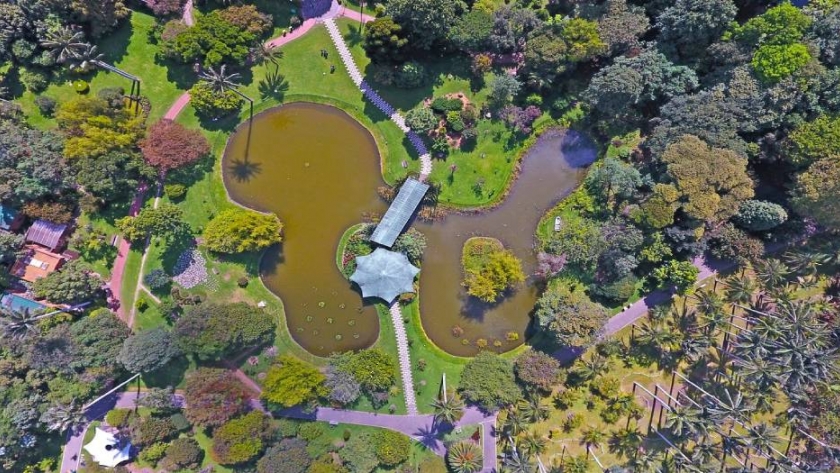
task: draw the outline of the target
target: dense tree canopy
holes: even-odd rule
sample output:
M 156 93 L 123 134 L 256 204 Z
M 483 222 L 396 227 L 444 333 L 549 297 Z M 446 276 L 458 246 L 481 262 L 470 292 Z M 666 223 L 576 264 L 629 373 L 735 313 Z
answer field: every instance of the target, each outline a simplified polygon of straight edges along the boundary
M 415 49 L 428 50 L 437 42 L 445 39 L 451 29 L 458 20 L 458 16 L 466 10 L 466 5 L 459 0 L 386 0 L 385 5 L 385 11 L 405 32 L 410 46 Z
M 178 345 L 185 354 L 194 356 L 201 360 L 216 360 L 236 353 L 246 347 L 262 346 L 273 338 L 275 326 L 273 317 L 261 309 L 243 303 L 219 304 L 208 302 L 191 307 L 177 320 L 174 330 Z
M 565 346 L 586 346 L 593 342 L 602 329 L 608 318 L 608 314 L 605 308 L 599 304 L 590 300 L 582 291 L 572 291 L 561 283 L 548 288 L 538 301 L 535 307 L 534 316 L 538 324 L 554 336 L 558 344 Z
M 230 370 L 203 367 L 186 375 L 186 385 L 184 389 L 184 397 L 187 408 L 183 411 L 191 423 L 200 427 L 216 427 L 245 412 L 249 406 L 250 395 L 242 384 Z
M 171 334 L 160 327 L 142 331 L 126 339 L 121 349 L 118 359 L 129 372 L 136 373 L 148 373 L 160 369 L 180 354 Z
M 482 351 L 474 358 L 469 361 L 463 371 L 458 389 L 465 399 L 491 411 L 503 407 L 514 404 L 521 398 L 522 394 L 516 383 L 513 364 L 509 361 L 493 353 L 486 351 Z
M 36 295 L 57 304 L 79 304 L 85 302 L 89 302 L 101 295 L 102 280 L 84 263 L 80 261 L 73 261 L 63 266 L 59 271 L 54 272 L 43 278 L 36 280 L 33 288 Z

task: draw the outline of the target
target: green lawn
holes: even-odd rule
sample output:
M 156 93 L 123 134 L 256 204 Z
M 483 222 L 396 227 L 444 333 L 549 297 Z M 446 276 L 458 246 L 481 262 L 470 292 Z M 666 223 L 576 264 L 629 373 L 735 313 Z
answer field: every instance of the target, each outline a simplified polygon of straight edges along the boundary
M 141 94 L 149 98 L 151 102 L 150 122 L 154 122 L 163 116 L 169 107 L 193 79 L 190 67 L 170 63 L 164 64 L 155 59 L 159 48 L 149 40 L 149 33 L 154 26 L 154 18 L 146 13 L 133 11 L 129 21 L 124 22 L 118 30 L 97 44 L 99 51 L 105 56 L 104 61 L 140 78 L 141 82 Z M 128 92 L 132 86 L 129 80 L 109 71 L 99 70 L 80 76 L 66 71 L 54 79 L 49 87 L 41 93 L 24 92 L 16 101 L 22 106 L 30 124 L 39 128 L 50 128 L 55 126 L 55 120 L 42 116 L 33 102 L 37 96 L 42 95 L 55 99 L 60 103 L 71 99 L 77 95 L 69 81 L 81 78 L 90 82 L 90 94 L 95 94 L 98 90 L 108 87 L 122 87 Z

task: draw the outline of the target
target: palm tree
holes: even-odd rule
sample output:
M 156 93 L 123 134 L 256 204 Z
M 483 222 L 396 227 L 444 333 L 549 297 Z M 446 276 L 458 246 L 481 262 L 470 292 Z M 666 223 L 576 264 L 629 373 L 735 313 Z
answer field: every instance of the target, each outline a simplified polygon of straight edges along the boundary
M 828 255 L 821 253 L 805 250 L 786 252 L 783 257 L 785 262 L 795 275 L 801 276 L 809 278 L 816 275 L 820 266 L 828 262 L 830 258 Z
M 781 286 L 785 283 L 790 275 L 790 269 L 786 264 L 775 258 L 769 258 L 756 262 L 754 269 L 757 277 L 762 287 L 767 290 Z
M 240 84 L 237 82 L 240 77 L 239 73 L 227 73 L 225 64 L 222 64 L 218 71 L 210 66 L 207 71 L 204 71 L 199 74 L 199 78 L 210 85 L 213 90 L 217 93 L 223 93 L 230 90 L 240 97 L 248 101 L 250 105 L 250 118 L 253 119 L 253 111 L 254 101 L 248 96 L 238 90 Z
M 271 46 L 265 43 L 263 43 L 258 46 L 251 49 L 251 55 L 252 59 L 255 64 L 263 64 L 270 63 L 276 66 L 279 66 L 279 62 L 284 56 L 283 52 L 279 47 Z
M 506 415 L 501 425 L 501 430 L 505 435 L 516 436 L 525 430 L 526 422 L 516 409 L 508 408 L 506 411 Z
M 614 432 L 609 440 L 608 446 L 610 452 L 628 458 L 634 455 L 638 450 L 642 444 L 643 438 L 637 427 L 622 428 Z
M 482 453 L 476 444 L 470 441 L 461 441 L 451 446 L 448 450 L 446 458 L 449 466 L 454 473 L 476 473 L 482 469 L 483 465 L 483 460 Z
M 589 428 L 585 429 L 581 432 L 581 444 L 585 445 L 587 449 L 594 448 L 599 449 L 606 438 L 606 436 L 603 430 L 590 426 Z
M 547 419 L 550 413 L 550 409 L 546 406 L 542 405 L 538 396 L 529 396 L 529 400 L 518 402 L 517 409 L 527 421 L 531 423 L 535 423 Z
M 716 466 L 709 468 L 704 468 L 703 471 L 713 471 L 717 469 L 717 458 L 720 452 L 719 446 L 707 438 L 705 438 L 695 444 L 690 456 L 692 462 L 698 465 L 708 465 L 713 462 Z
M 82 32 L 75 32 L 66 27 L 62 27 L 57 30 L 47 34 L 47 39 L 41 42 L 41 46 L 49 50 L 52 57 L 57 63 L 62 64 L 73 58 L 77 57 L 85 50 L 91 46 L 81 40 L 84 38 Z
M 512 473 L 534 473 L 537 469 L 536 465 L 528 454 L 514 450 L 510 455 L 503 460 L 503 470 Z
M 31 335 L 40 333 L 37 327 L 37 321 L 44 317 L 31 312 L 27 309 L 20 311 L 4 307 L 0 307 L 0 330 L 2 330 L 0 337 L 5 337 L 17 340 L 22 340 Z
M 241 85 L 237 82 L 240 77 L 240 73 L 227 73 L 225 64 L 222 64 L 218 71 L 214 67 L 209 67 L 206 71 L 202 71 L 199 75 L 200 79 L 210 84 L 213 90 L 220 93 L 230 89 L 234 91 Z
M 545 438 L 537 434 L 533 431 L 529 431 L 519 440 L 519 448 L 527 453 L 527 454 L 537 456 L 544 453 L 547 449 L 547 442 Z
M 739 391 L 734 394 L 729 389 L 724 389 L 724 395 L 717 404 L 709 408 L 709 412 L 714 420 L 721 422 L 728 418 L 730 418 L 735 421 L 743 422 L 749 419 L 750 415 L 754 410 L 754 407 L 747 402 L 741 392 Z
M 697 301 L 696 307 L 699 312 L 704 315 L 710 314 L 716 312 L 722 312 L 724 308 L 724 301 L 717 293 L 700 289 L 696 292 L 695 297 Z
M 763 422 L 750 428 L 748 435 L 748 445 L 759 455 L 770 454 L 773 449 L 773 444 L 778 443 L 780 440 L 777 429 Z
M 104 57 L 103 54 L 98 53 L 96 46 L 87 44 L 76 55 L 71 58 L 71 62 L 70 69 L 85 72 L 90 71 L 99 64 Z
M 574 370 L 577 375 L 584 380 L 590 380 L 605 372 L 609 369 L 609 360 L 599 354 L 594 354 L 587 360 L 582 360 L 579 366 Z
M 730 277 L 726 280 L 726 286 L 725 297 L 727 302 L 734 304 L 747 305 L 752 302 L 752 298 L 757 289 L 756 285 L 752 278 L 743 274 L 739 275 L 736 274 Z
M 740 356 L 733 361 L 738 370 L 738 374 L 744 378 L 749 384 L 753 385 L 756 391 L 762 392 L 770 390 L 778 384 L 780 380 L 777 367 L 766 358 L 762 356 L 749 355 L 747 356 Z
M 653 473 L 657 471 L 656 468 L 659 462 L 659 454 L 655 452 L 641 451 L 630 461 L 635 473 Z
M 637 337 L 639 343 L 649 346 L 659 353 L 670 353 L 671 349 L 671 344 L 674 340 L 673 331 L 664 327 L 662 323 L 643 322 L 639 327 L 639 333 Z
M 702 435 L 707 435 L 709 430 L 708 420 L 701 410 L 692 406 L 684 406 L 678 405 L 669 413 L 666 419 L 665 426 L 677 437 L 682 439 L 691 438 L 696 438 Z
M 444 399 L 437 399 L 433 401 L 432 405 L 435 417 L 437 421 L 446 423 L 452 425 L 460 419 L 463 413 L 465 407 L 463 401 L 458 396 L 452 395 Z
M 68 405 L 57 404 L 52 406 L 42 415 L 40 421 L 45 424 L 48 431 L 64 432 L 74 427 L 82 424 L 85 420 L 84 409 L 76 404 L 76 400 L 74 398 Z
M 570 457 L 563 462 L 562 469 L 563 473 L 585 473 L 589 472 L 590 462 L 587 455 L 580 455 L 582 456 Z

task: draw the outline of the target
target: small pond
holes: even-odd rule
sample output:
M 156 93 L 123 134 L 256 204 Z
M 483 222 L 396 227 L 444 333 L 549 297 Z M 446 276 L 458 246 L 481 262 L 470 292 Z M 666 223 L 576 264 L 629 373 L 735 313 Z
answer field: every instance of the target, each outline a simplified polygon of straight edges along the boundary
M 231 136 L 223 161 L 223 178 L 231 199 L 245 206 L 276 213 L 284 223 L 284 243 L 266 253 L 260 265 L 261 277 L 268 288 L 283 300 L 290 333 L 301 346 L 317 355 L 367 347 L 376 341 L 380 328 L 374 307 L 363 304 L 358 292 L 344 279 L 335 265 L 335 252 L 342 233 L 369 213 L 383 214 L 387 207 L 378 197 L 375 189 L 383 184 L 377 145 L 367 129 L 339 109 L 321 105 L 294 102 L 257 115 L 250 126 L 246 122 Z M 583 168 L 596 158 L 593 145 L 574 133 L 548 133 L 525 155 L 522 172 L 505 202 L 494 210 L 480 214 L 451 215 L 444 222 L 414 224 L 429 240 L 421 274 L 421 315 L 425 331 L 438 346 L 455 355 L 475 355 L 475 340 L 486 339 L 489 349 L 497 339 L 501 344 L 498 351 L 506 351 L 524 342 L 530 311 L 536 299 L 536 288 L 531 280 L 497 305 L 487 306 L 467 297 L 461 287 L 460 255 L 462 243 L 471 236 L 491 236 L 499 239 L 522 260 L 527 275 L 534 271 L 533 233 L 542 213 L 579 184 Z M 464 332 L 460 338 L 453 337 L 452 330 L 457 324 Z M 520 334 L 516 342 L 505 339 L 509 331 Z

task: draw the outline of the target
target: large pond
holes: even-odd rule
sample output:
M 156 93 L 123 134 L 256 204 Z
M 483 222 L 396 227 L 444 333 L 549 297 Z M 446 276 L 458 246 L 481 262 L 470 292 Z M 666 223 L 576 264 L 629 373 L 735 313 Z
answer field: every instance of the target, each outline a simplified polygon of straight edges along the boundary
M 335 252 L 342 233 L 369 213 L 383 214 L 387 207 L 378 197 L 375 189 L 383 184 L 377 147 L 371 135 L 364 127 L 340 110 L 323 105 L 295 103 L 273 109 L 256 116 L 251 124 L 243 124 L 230 139 L 223 161 L 224 182 L 232 199 L 247 207 L 276 213 L 284 223 L 284 244 L 267 252 L 259 267 L 266 286 L 283 300 L 289 329 L 296 342 L 316 355 L 371 346 L 379 335 L 378 319 L 374 308 L 364 305 L 358 292 L 344 279 L 335 265 Z M 524 342 L 537 289 L 532 279 L 498 304 L 488 306 L 466 296 L 461 285 L 460 255 L 463 242 L 471 236 L 491 236 L 499 239 L 522 260 L 525 272 L 532 275 L 535 264 L 533 233 L 542 213 L 579 184 L 583 168 L 596 158 L 593 145 L 576 134 L 547 133 L 527 152 L 521 173 L 504 203 L 492 211 L 471 215 L 450 215 L 444 222 L 414 224 L 427 236 L 428 244 L 421 271 L 421 316 L 425 331 L 438 346 L 455 355 L 471 355 L 477 352 L 476 343 L 480 338 L 497 351 L 506 351 Z M 464 331 L 460 337 L 452 336 L 455 325 Z M 518 340 L 508 340 L 508 333 L 518 333 Z

